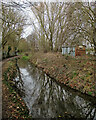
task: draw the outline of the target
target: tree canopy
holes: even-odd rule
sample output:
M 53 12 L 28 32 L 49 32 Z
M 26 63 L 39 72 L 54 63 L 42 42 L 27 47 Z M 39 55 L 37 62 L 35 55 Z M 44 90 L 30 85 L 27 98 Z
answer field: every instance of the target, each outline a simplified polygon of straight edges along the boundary
M 3 48 L 8 42 L 16 40 L 15 41 L 18 45 L 18 40 L 19 40 L 23 30 L 24 22 L 24 18 L 18 13 L 16 9 L 20 10 L 19 11 L 25 8 L 29 7 L 31 12 L 32 12 L 33 16 L 30 21 L 29 23 L 32 27 L 33 31 L 32 30 L 31 40 L 35 41 L 33 44 L 35 43 L 36 47 L 44 51 L 61 51 L 62 45 L 76 45 L 85 44 L 87 43 L 94 47 L 94 51 L 96 52 L 96 24 L 95 26 L 96 20 L 96 3 L 94 2 L 88 3 L 90 2 L 77 2 L 71 3 L 65 2 L 67 3 L 61 2 L 52 2 L 48 3 L 44 2 L 36 2 L 26 1 L 21 4 L 16 2 L 12 2 L 9 8 L 7 7 L 2 6 L 3 24 L 2 23 L 3 29 L 3 31 L 2 36 L 3 36 L 2 40 L 2 44 Z M 15 5 L 15 11 L 13 8 Z

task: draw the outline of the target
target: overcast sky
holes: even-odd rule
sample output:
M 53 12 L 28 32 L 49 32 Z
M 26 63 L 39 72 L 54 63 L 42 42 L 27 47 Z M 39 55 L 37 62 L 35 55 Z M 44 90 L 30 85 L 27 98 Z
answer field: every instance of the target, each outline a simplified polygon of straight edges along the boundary
M 56 2 L 56 1 L 59 1 L 59 2 L 77 2 L 78 0 L 1 0 L 5 2 L 11 2 L 11 1 L 14 1 L 21 4 L 25 3 L 26 1 L 31 1 L 31 2 Z M 24 16 L 26 16 L 27 19 L 26 24 L 31 24 L 32 23 L 32 18 L 34 22 L 37 22 L 36 19 L 33 13 L 32 12 L 31 8 L 27 6 L 25 9 L 23 9 L 22 13 Z M 33 31 L 33 28 L 32 25 L 29 25 L 24 27 L 24 32 L 22 36 L 26 38 L 28 35 L 30 35 L 32 32 Z M 89 2 L 94 2 L 95 0 L 82 0 L 83 2 L 88 2 L 89 1 Z M 79 1 L 80 1 L 80 0 Z
M 35 18 L 34 14 L 33 14 L 31 9 L 30 8 L 26 8 L 23 13 L 25 16 L 26 14 L 27 22 L 26 20 L 27 23 L 25 24 L 31 24 L 32 22 L 32 18 L 35 22 Z M 25 26 L 24 29 L 23 37 L 26 37 L 32 33 L 33 29 L 32 25 L 27 25 L 29 26 Z
M 35 23 L 36 21 L 36 19 L 33 13 L 32 14 L 32 10 L 28 7 L 23 11 L 25 11 L 24 15 L 25 13 L 27 17 L 28 15 L 27 19 L 28 17 L 28 21 L 27 22 L 31 23 L 33 18 Z M 25 27 L 23 37 L 26 37 L 31 34 L 33 30 L 32 25 L 28 26 Z M 38 0 L 39 1 L 45 2 L 43 1 L 50 2 L 55 1 L 56 3 L 57 0 Z M 94 1 L 96 0 L 84 0 L 82 1 L 86 2 L 90 1 L 88 2 Z M 71 0 L 59 0 L 57 1 L 73 1 Z M 30 1 L 34 2 L 32 1 L 36 2 L 36 0 L 28 0 Z M 21 0 L 23 2 L 27 0 Z M 75 1 L 76 1 L 78 0 L 73 0 Z M 20 0 L 19 1 L 20 3 Z

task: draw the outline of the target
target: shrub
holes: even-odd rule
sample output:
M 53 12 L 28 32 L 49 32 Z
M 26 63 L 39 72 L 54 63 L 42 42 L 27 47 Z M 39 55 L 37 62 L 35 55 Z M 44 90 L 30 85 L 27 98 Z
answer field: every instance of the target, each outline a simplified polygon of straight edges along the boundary
M 29 60 L 29 56 L 22 56 L 22 59 L 25 60 Z

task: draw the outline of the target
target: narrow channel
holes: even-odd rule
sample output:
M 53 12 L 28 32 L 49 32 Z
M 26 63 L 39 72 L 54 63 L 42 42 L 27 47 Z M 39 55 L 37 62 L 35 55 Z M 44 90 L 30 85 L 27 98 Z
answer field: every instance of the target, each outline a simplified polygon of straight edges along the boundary
M 18 60 L 17 64 L 18 68 L 18 72 L 17 76 L 14 80 L 16 83 L 18 88 L 21 92 L 22 93 L 22 97 L 24 100 L 29 110 L 29 111 L 33 118 L 53 118 L 62 117 L 67 118 L 65 117 L 72 118 L 91 118 L 94 120 L 96 120 L 96 102 L 92 102 L 94 101 L 90 99 L 90 97 L 84 94 L 82 94 L 79 92 L 73 90 L 63 85 L 59 84 L 53 80 L 53 79 L 48 76 L 41 70 L 36 67 L 32 64 L 26 61 L 22 60 Z

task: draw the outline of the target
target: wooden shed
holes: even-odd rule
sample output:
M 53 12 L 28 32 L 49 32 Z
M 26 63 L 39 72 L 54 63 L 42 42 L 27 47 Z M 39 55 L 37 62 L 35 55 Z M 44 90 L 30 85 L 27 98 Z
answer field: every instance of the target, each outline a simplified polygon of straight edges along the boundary
M 80 46 L 63 46 L 62 49 L 62 55 L 67 54 L 65 55 L 77 56 L 81 56 L 86 54 L 86 46 L 84 45 Z
M 86 54 L 86 46 L 84 45 L 80 46 L 76 46 L 75 51 L 75 56 L 82 56 Z

